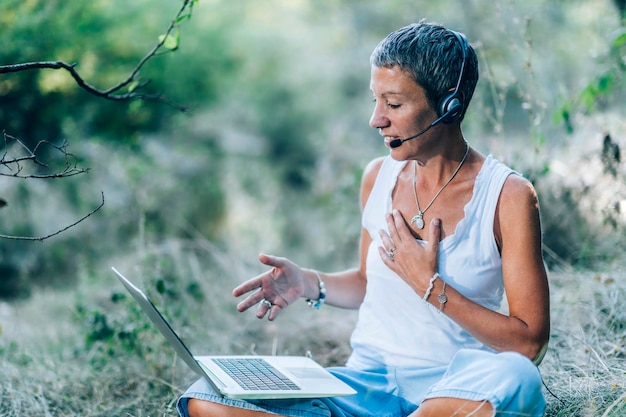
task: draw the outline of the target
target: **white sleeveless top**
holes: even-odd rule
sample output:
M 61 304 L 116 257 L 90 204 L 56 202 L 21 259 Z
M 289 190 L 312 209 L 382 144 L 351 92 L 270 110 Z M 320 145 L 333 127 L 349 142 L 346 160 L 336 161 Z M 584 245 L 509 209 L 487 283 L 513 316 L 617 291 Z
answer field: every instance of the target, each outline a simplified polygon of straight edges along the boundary
M 381 366 L 426 367 L 447 365 L 458 350 L 464 348 L 491 350 L 468 333 L 434 306 L 425 302 L 396 274 L 384 265 L 378 252 L 378 247 L 382 246 L 378 230 L 387 230 L 385 215 L 392 210 L 392 193 L 399 174 L 407 162 L 385 157 L 373 188 L 362 213 L 362 224 L 372 239 L 367 256 L 367 286 L 365 298 L 360 308 L 356 327 L 351 337 L 352 353 L 346 366 L 362 369 L 373 369 Z M 488 155 L 476 179 L 472 197 L 464 209 L 465 216 L 457 225 L 455 233 L 442 240 L 439 245 L 438 272 L 447 284 L 472 300 L 492 310 L 498 310 L 503 297 L 502 263 L 493 232 L 496 205 L 505 179 L 515 172 Z

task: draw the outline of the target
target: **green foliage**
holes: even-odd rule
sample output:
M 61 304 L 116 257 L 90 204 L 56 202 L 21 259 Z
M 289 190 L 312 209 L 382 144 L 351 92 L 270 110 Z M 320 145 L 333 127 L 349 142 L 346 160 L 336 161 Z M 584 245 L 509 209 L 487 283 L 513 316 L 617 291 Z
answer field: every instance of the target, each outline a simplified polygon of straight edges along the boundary
M 121 355 L 130 355 L 144 361 L 147 355 L 154 351 L 155 346 L 146 335 L 151 336 L 150 327 L 135 305 L 126 301 L 126 295 L 119 293 L 112 293 L 110 301 L 110 308 L 105 311 L 84 306 L 78 305 L 76 309 L 77 318 L 84 328 L 85 340 L 84 352 L 89 352 L 91 365 L 100 370 L 113 357 Z M 75 354 L 81 354 L 78 349 Z
M 174 36 L 170 34 L 171 35 L 160 35 L 159 38 L 159 42 L 162 43 L 165 48 L 174 51 L 178 49 L 180 42 L 180 30 L 177 30 Z
M 568 134 L 572 134 L 574 130 L 573 121 L 575 111 L 580 107 L 587 115 L 608 107 L 611 99 L 621 103 L 626 95 L 626 86 L 624 82 L 626 71 L 626 30 L 622 28 L 609 43 L 608 52 L 603 59 L 605 68 L 593 77 L 591 81 L 584 86 L 576 98 L 564 101 L 554 114 L 553 119 L 557 124 L 562 124 Z
M 313 130 L 312 115 L 299 112 L 295 92 L 280 88 L 264 91 L 259 100 L 259 107 L 273 107 L 275 111 L 273 117 L 260 120 L 257 129 L 267 143 L 267 156 L 270 163 L 278 168 L 281 182 L 291 189 L 308 191 L 311 185 L 310 181 L 316 158 L 311 140 L 306 140 Z
M 90 364 L 96 370 L 103 369 L 113 358 L 122 357 L 140 361 L 151 372 L 163 373 L 168 370 L 162 366 L 163 360 L 172 357 L 173 351 L 134 299 L 127 294 L 120 286 L 116 285 L 106 300 L 102 300 L 97 307 L 93 305 L 77 304 L 75 318 L 84 335 L 84 345 L 75 349 L 75 355 L 88 357 Z M 168 262 L 161 260 L 159 269 L 161 272 L 154 275 L 145 288 L 146 293 L 170 322 L 181 322 L 188 314 L 187 309 L 199 309 L 205 298 L 203 290 L 197 282 L 177 276 Z M 159 377 L 166 377 L 161 373 Z
M 159 11 L 153 19 L 141 19 L 152 2 L 147 1 L 113 4 L 106 2 L 80 2 L 36 1 L 27 2 L 2 2 L 0 9 L 3 21 L 0 31 L 0 40 L 5 46 L 0 53 L 0 63 L 19 63 L 32 61 L 61 60 L 77 64 L 78 71 L 88 83 L 104 89 L 123 80 L 155 44 L 158 31 L 167 25 L 167 16 L 176 10 L 170 2 L 161 0 L 162 7 L 151 7 Z M 49 70 L 33 71 L 4 75 L 0 81 L 0 118 L 4 129 L 32 144 L 41 139 L 56 141 L 67 135 L 92 135 L 111 141 L 130 143 L 137 140 L 137 133 L 159 130 L 170 122 L 175 111 L 167 106 L 141 102 L 109 102 L 88 95 L 75 86 L 69 74 Z M 142 81 L 150 81 L 150 89 L 166 96 L 172 101 L 192 105 L 199 100 L 208 105 L 214 97 L 212 84 L 219 82 L 218 75 L 193 73 L 190 67 L 182 64 L 190 57 L 183 54 L 169 54 L 152 59 L 141 73 Z M 216 70 L 229 59 L 220 54 L 227 50 L 216 48 L 205 52 L 206 64 L 213 63 Z M 179 26 L 172 35 L 159 37 L 168 51 L 177 50 L 182 36 Z M 209 32 L 203 41 L 220 45 L 219 39 L 211 40 Z M 190 23 L 191 13 L 184 16 L 185 24 Z M 173 78 L 181 89 L 171 88 Z M 134 84 L 129 86 L 130 91 L 138 85 Z
M 586 110 L 590 112 L 593 111 L 597 103 L 601 100 L 606 99 L 613 89 L 613 77 L 608 74 L 602 74 L 584 88 L 580 95 L 579 99 Z
M 551 162 L 559 156 L 558 147 L 575 146 L 578 138 L 567 139 L 550 124 L 549 113 L 573 135 L 589 105 L 598 113 L 619 109 L 623 69 L 624 32 L 614 33 L 609 13 L 590 14 L 588 3 L 575 0 L 564 6 L 541 0 L 523 3 L 499 2 L 486 13 L 480 3 L 451 1 L 420 5 L 417 16 L 414 3 L 399 0 L 386 3 L 339 1 L 258 3 L 217 1 L 209 4 L 193 2 L 192 12 L 177 19 L 178 28 L 167 39 L 163 33 L 179 3 L 166 0 L 72 2 L 11 0 L 0 3 L 0 39 L 6 47 L 0 52 L 2 63 L 62 59 L 73 63 L 91 83 L 103 88 L 124 78 L 159 38 L 167 48 L 141 72 L 141 81 L 151 80 L 148 88 L 192 109 L 189 115 L 180 115 L 167 106 L 141 102 L 105 102 L 80 91 L 66 74 L 52 71 L 30 72 L 0 76 L 0 117 L 2 128 L 27 140 L 67 138 L 83 166 L 92 168 L 89 177 L 35 188 L 19 184 L 3 190 L 2 198 L 11 197 L 0 221 L 3 230 L 29 236 L 66 224 L 92 209 L 101 189 L 105 192 L 105 209 L 70 236 L 61 236 L 45 246 L 4 246 L 1 263 L 19 276 L 10 284 L 29 287 L 34 281 L 56 283 L 56 276 L 75 277 L 79 267 L 90 268 L 98 259 L 157 243 L 169 237 L 184 237 L 196 233 L 216 239 L 235 239 L 279 249 L 307 244 L 307 257 L 342 267 L 354 261 L 359 212 L 358 199 L 360 171 L 369 159 L 384 152 L 377 135 L 369 128 L 368 55 L 377 41 L 392 29 L 423 17 L 467 32 L 480 56 L 482 79 L 465 122 L 472 145 L 511 163 L 552 195 L 571 195 L 542 205 L 547 220 L 546 235 L 561 259 L 592 259 L 598 232 L 574 206 L 592 195 L 577 187 L 561 192 L 539 182 L 552 182 Z M 581 247 L 553 243 L 570 234 L 584 237 Z M 593 79 L 586 91 L 569 98 L 581 79 Z M 605 217 L 620 231 L 623 219 L 610 209 Z M 585 51 L 595 48 L 602 59 L 592 64 Z M 564 233 L 561 215 L 577 221 Z M 38 206 L 63 215 L 55 217 L 34 210 Z M 458 7 L 465 13 L 449 16 L 450 7 Z M 18 198 L 20 186 L 29 197 Z M 335 215 L 348 210 L 348 219 Z M 610 4 L 593 8 L 605 12 Z

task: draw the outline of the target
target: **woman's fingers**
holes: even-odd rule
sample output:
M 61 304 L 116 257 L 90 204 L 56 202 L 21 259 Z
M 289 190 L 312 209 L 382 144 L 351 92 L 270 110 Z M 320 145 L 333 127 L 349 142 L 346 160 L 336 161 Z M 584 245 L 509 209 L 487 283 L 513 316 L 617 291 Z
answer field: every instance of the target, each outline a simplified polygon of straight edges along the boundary
M 239 297 L 256 289 L 260 289 L 262 285 L 262 275 L 260 275 L 247 281 L 234 288 L 232 292 L 233 296 Z
M 394 240 L 394 241 L 398 240 L 398 244 L 403 241 L 414 240 L 414 238 L 411 232 L 407 223 L 401 213 L 395 208 L 390 215 L 391 225 L 393 229 L 393 234 L 390 227 L 390 234 Z
M 256 315 L 257 318 L 262 319 L 269 313 L 268 320 L 272 321 L 275 319 L 282 309 L 278 304 L 273 304 L 269 299 L 264 298 L 258 303 L 258 307 Z
M 436 272 L 438 266 L 436 265 L 438 257 L 439 244 L 441 237 L 441 229 L 440 225 L 441 223 L 440 219 L 435 218 L 431 221 L 430 226 L 430 237 L 427 245 L 427 249 L 431 254 L 431 258 L 434 264 L 433 266 Z
M 275 319 L 281 310 L 287 306 L 290 302 L 289 293 L 295 284 L 289 277 L 294 271 L 288 272 L 292 264 L 285 258 L 278 257 L 262 254 L 259 257 L 260 262 L 265 265 L 271 267 L 271 269 L 245 282 L 234 288 L 232 292 L 233 296 L 237 297 L 249 295 L 237 305 L 237 311 L 243 312 L 256 305 L 257 309 L 256 316 L 263 319 L 267 314 L 269 320 Z
M 237 305 L 237 310 L 240 312 L 246 311 L 251 307 L 261 302 L 265 299 L 263 293 L 263 291 L 259 289 L 259 290 L 251 294 Z

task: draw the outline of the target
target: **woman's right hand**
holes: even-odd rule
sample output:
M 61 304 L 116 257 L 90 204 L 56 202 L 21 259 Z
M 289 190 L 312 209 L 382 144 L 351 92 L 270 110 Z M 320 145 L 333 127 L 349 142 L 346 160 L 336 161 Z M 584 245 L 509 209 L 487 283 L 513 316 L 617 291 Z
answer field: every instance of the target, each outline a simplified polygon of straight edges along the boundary
M 240 312 L 246 311 L 251 307 L 258 304 L 257 318 L 263 318 L 269 312 L 268 320 L 272 321 L 276 318 L 280 311 L 303 296 L 305 289 L 304 272 L 300 267 L 286 258 L 262 254 L 258 256 L 260 262 L 273 268 L 243 283 L 235 288 L 232 293 L 236 297 L 248 294 L 246 298 L 238 304 L 237 309 Z

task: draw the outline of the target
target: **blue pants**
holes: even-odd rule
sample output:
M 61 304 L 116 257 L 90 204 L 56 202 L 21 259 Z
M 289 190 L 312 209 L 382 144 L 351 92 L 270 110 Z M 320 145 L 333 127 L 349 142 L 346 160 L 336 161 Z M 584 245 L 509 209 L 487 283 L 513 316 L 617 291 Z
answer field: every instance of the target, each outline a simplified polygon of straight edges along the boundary
M 358 370 L 345 367 L 327 368 L 330 372 L 346 382 L 358 392 L 354 396 L 332 398 L 284 400 L 253 400 L 247 401 L 222 398 L 202 379 L 193 384 L 180 398 L 177 406 L 181 417 L 187 417 L 187 403 L 189 398 L 193 398 L 216 402 L 238 408 L 296 417 L 354 417 L 358 416 L 405 417 L 417 409 L 422 401 L 429 398 L 448 397 L 477 401 L 487 401 L 495 408 L 495 416 L 542 416 L 546 405 L 541 388 L 541 377 L 538 370 L 530 360 L 523 356 L 513 352 L 495 353 L 466 349 L 458 352 L 448 366 L 435 367 L 423 369 L 387 368 L 368 370 Z

